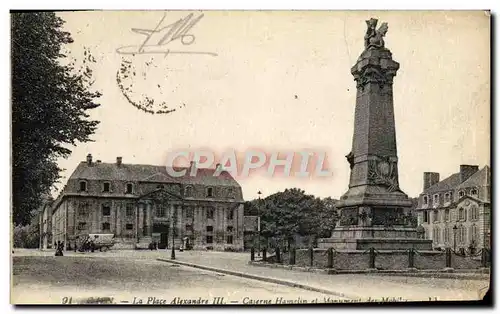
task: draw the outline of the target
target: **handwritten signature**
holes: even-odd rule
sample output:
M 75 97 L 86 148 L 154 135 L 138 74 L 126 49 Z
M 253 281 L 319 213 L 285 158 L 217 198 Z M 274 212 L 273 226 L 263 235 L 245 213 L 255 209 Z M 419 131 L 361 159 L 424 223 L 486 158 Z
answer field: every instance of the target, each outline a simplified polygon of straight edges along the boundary
M 169 54 L 194 54 L 216 56 L 218 55 L 212 52 L 194 51 L 182 51 L 169 49 L 165 46 L 174 41 L 179 40 L 183 45 L 188 46 L 194 43 L 196 38 L 193 34 L 189 33 L 192 28 L 203 18 L 204 14 L 198 16 L 193 19 L 194 14 L 192 13 L 183 18 L 182 18 L 171 24 L 161 27 L 167 15 L 164 13 L 163 17 L 154 29 L 150 29 L 132 28 L 131 30 L 136 33 L 147 36 L 141 45 L 124 46 L 116 49 L 117 53 L 129 55 L 142 54 L 163 54 L 166 56 Z

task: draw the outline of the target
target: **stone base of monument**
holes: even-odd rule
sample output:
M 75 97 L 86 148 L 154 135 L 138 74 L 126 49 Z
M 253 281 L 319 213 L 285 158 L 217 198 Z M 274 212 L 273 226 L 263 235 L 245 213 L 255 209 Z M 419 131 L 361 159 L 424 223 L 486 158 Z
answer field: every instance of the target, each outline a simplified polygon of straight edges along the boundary
M 318 248 L 324 249 L 333 248 L 336 250 L 350 250 L 354 251 L 359 250 L 363 251 L 372 248 L 379 250 L 406 250 L 413 248 L 417 250 L 428 251 L 432 250 L 432 241 L 423 239 L 393 238 L 370 238 L 348 239 L 320 238 L 322 239 L 318 239 Z
M 336 250 L 366 250 L 372 248 L 379 250 L 407 250 L 411 248 L 424 251 L 432 250 L 432 240 L 426 239 L 421 239 L 417 237 L 417 232 L 415 228 L 403 226 L 398 227 L 356 226 L 351 226 L 347 227 L 342 227 L 334 229 L 330 238 L 324 238 L 318 239 L 318 248 L 333 248 Z

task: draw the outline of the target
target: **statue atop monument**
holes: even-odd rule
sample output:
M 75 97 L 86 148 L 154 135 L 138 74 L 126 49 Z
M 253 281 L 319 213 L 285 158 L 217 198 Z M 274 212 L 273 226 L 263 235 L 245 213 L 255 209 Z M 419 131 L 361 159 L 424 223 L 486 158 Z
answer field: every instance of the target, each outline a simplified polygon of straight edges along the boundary
M 370 20 L 366 20 L 367 27 L 367 31 L 364 38 L 365 40 L 365 49 L 370 49 L 385 48 L 385 43 L 383 39 L 387 32 L 388 28 L 388 24 L 383 22 L 377 31 L 376 27 L 378 22 L 378 19 L 371 18 Z

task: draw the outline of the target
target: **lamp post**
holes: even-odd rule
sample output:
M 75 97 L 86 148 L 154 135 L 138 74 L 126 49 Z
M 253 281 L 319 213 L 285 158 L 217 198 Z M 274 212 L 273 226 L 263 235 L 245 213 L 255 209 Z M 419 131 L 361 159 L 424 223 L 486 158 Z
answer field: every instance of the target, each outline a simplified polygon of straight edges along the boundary
M 456 253 L 456 240 L 457 228 L 458 230 L 456 223 L 453 228 L 454 242 L 453 240 L 454 246 L 454 250 Z
M 172 215 L 172 241 L 171 256 L 171 260 L 175 260 L 175 239 L 176 221 L 176 216 L 177 210 L 174 205 L 174 207 L 171 209 L 173 210 Z
M 258 213 L 257 218 L 258 239 L 258 257 L 262 256 L 260 255 L 260 250 L 261 252 L 260 241 L 261 243 L 260 234 L 261 227 L 260 224 L 260 215 L 261 197 L 261 191 L 258 191 L 258 204 L 257 209 Z

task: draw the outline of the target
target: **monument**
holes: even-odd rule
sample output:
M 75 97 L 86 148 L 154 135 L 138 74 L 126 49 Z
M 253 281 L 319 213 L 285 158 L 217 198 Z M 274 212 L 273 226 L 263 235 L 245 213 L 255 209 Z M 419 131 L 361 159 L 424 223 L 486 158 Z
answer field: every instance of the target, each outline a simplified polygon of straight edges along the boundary
M 351 168 L 349 188 L 336 205 L 341 216 L 330 238 L 319 239 L 318 244 L 320 248 L 332 247 L 338 250 L 365 250 L 371 248 L 382 250 L 403 250 L 411 248 L 426 250 L 432 250 L 432 241 L 419 238 L 416 227 L 411 221 L 410 210 L 412 203 L 406 194 L 400 189 L 398 179 L 398 163 L 396 141 L 393 96 L 393 81 L 400 64 L 392 59 L 392 54 L 385 46 L 384 37 L 388 29 L 387 23 L 383 23 L 376 29 L 378 20 L 373 18 L 367 21 L 367 30 L 364 40 L 365 48 L 351 71 L 357 86 L 357 91 L 352 151 L 346 156 Z

